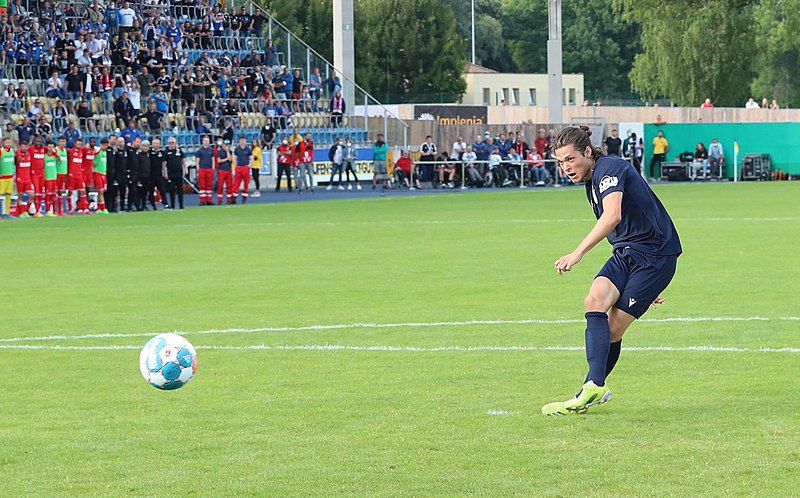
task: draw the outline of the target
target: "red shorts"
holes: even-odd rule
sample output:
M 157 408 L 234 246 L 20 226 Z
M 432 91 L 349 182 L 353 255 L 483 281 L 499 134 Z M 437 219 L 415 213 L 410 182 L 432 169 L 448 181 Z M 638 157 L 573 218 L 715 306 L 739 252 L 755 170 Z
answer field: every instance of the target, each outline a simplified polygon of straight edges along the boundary
M 67 181 L 68 175 L 64 174 L 58 174 L 57 177 L 57 189 L 60 190 L 66 190 L 67 186 Z
M 91 187 L 92 187 L 93 176 L 93 172 L 92 169 L 83 169 L 83 179 L 86 186 Z
M 102 191 L 107 191 L 107 176 L 108 175 L 96 172 L 93 172 L 93 186 L 95 190 Z
M 55 193 L 57 189 L 57 180 L 45 180 L 45 189 L 46 193 L 50 194 L 51 193 Z
M 17 178 L 16 184 L 17 186 L 17 191 L 18 195 L 22 195 L 25 192 L 30 192 L 34 191 L 34 186 L 30 178 Z
M 45 191 L 45 185 L 44 174 L 43 172 L 40 174 L 36 173 L 31 175 L 32 177 L 33 188 L 35 193 L 40 193 Z
M 68 176 L 67 189 L 73 191 L 81 190 L 85 190 L 86 188 L 84 181 L 82 177 L 72 176 Z

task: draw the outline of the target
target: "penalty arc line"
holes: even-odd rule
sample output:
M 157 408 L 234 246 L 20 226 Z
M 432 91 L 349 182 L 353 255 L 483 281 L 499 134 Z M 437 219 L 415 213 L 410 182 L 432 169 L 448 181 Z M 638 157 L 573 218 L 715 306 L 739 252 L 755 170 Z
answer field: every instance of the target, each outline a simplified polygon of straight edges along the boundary
M 197 347 L 196 350 L 225 350 L 244 351 L 249 350 L 272 351 L 345 351 L 368 352 L 511 352 L 559 351 L 574 352 L 586 350 L 583 346 L 450 346 L 428 347 L 404 346 L 365 346 L 322 344 L 310 345 L 257 345 L 235 346 L 214 345 Z M 660 346 L 625 347 L 625 352 L 718 352 L 741 353 L 800 353 L 800 348 L 752 348 L 717 346 L 688 346 L 682 347 Z M 140 350 L 140 346 L 124 345 L 78 346 L 16 344 L 1 344 L 0 349 L 31 350 L 77 351 Z
M 266 332 L 318 331 L 360 329 L 409 328 L 440 327 L 490 325 L 541 325 L 574 324 L 585 323 L 582 319 L 523 319 L 519 320 L 482 320 L 396 323 L 361 323 L 299 326 L 214 329 L 195 331 L 165 331 L 186 335 L 240 334 Z M 59 335 L 0 338 L 0 344 L 5 343 L 36 341 L 120 338 L 133 337 L 151 337 L 161 332 L 151 332 L 147 333 L 112 333 L 69 335 Z M 750 317 L 682 317 L 641 319 L 640 323 L 746 322 L 755 321 L 800 321 L 800 317 L 780 317 L 774 318 L 754 316 Z

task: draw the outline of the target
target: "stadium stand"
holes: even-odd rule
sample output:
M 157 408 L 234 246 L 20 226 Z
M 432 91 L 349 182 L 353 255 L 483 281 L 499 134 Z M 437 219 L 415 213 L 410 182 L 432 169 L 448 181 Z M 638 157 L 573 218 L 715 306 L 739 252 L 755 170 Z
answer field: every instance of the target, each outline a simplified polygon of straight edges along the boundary
M 341 134 L 361 144 L 367 144 L 367 125 L 352 114 L 353 103 L 345 102 L 346 112 L 339 122 L 331 116 L 331 102 L 342 83 L 325 59 L 311 56 L 308 48 L 304 67 L 292 67 L 291 54 L 287 54 L 271 40 L 274 21 L 253 4 L 228 8 L 214 0 L 173 1 L 165 5 L 152 0 L 101 3 L 82 0 L 43 1 L 31 0 L 11 0 L 3 19 L 3 41 L 0 56 L 0 118 L 20 124 L 27 115 L 39 133 L 54 138 L 61 135 L 72 120 L 85 139 L 108 134 L 126 126 L 130 117 L 146 136 L 173 136 L 190 155 L 199 145 L 203 135 L 222 136 L 228 117 L 237 135 L 251 141 L 270 118 L 278 129 L 278 138 L 291 134 L 293 125 L 311 133 L 319 147 L 329 146 Z M 292 34 L 280 37 L 287 52 L 292 49 Z M 206 126 L 197 127 L 201 116 Z

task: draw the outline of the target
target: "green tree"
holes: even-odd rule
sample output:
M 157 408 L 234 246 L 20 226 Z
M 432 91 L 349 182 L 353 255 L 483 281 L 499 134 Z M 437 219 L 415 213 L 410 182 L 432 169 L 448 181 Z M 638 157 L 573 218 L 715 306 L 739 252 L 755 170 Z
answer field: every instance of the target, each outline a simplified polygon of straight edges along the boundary
M 632 66 L 633 55 L 641 48 L 639 26 L 635 23 L 625 20 L 613 6 L 613 0 L 587 0 L 562 3 L 562 24 L 563 70 L 568 73 L 583 73 L 585 90 L 599 96 L 630 92 L 629 72 Z M 513 60 L 522 72 L 546 73 L 547 67 L 548 10 L 546 1 L 506 0 L 502 17 L 509 49 Z
M 357 5 L 356 34 L 356 70 L 357 82 L 378 98 L 388 94 L 396 95 L 398 99 L 408 101 L 415 95 L 448 95 L 447 100 L 458 100 L 467 88 L 462 76 L 466 61 L 464 40 L 457 35 L 455 19 L 451 8 L 438 0 L 360 0 Z M 430 96 L 420 100 L 431 100 Z
M 796 36 L 800 28 L 800 0 L 763 0 L 754 8 L 755 28 L 755 48 L 758 55 L 754 61 L 756 76 L 751 85 L 752 95 L 759 100 L 763 98 L 776 99 L 781 106 L 797 107 L 800 103 L 800 93 L 795 80 L 800 57 L 800 39 Z
M 756 55 L 754 51 L 753 2 L 741 0 L 719 0 L 664 2 L 660 0 L 617 0 L 627 16 L 642 25 L 642 42 L 643 52 L 636 55 L 630 77 L 634 89 L 646 98 L 667 97 L 684 106 L 697 106 L 706 98 L 710 98 L 718 105 L 741 105 L 749 94 Z
M 504 33 L 504 27 L 500 20 L 503 8 L 501 0 L 475 0 L 476 20 L 475 24 L 476 52 L 476 64 L 481 65 L 502 72 L 516 72 L 516 66 L 508 51 Z M 442 0 L 445 4 L 451 6 L 456 21 L 457 33 L 464 41 L 467 59 L 471 60 L 472 17 L 471 12 L 471 0 Z
M 261 0 L 260 4 L 263 8 L 292 32 L 328 60 L 333 60 L 333 5 L 332 0 Z M 273 29 L 276 47 L 282 51 L 286 50 L 287 39 L 284 33 Z

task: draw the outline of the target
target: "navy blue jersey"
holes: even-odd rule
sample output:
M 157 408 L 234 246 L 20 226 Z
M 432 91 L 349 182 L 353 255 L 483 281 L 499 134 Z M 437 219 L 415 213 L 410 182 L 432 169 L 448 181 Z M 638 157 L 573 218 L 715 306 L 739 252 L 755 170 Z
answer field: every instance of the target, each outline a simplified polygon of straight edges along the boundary
M 609 235 L 608 240 L 615 249 L 627 247 L 649 254 L 664 256 L 681 254 L 682 250 L 679 237 L 672 221 L 665 208 L 646 182 L 631 164 L 618 157 L 601 157 L 596 163 L 592 173 L 591 181 L 586 183 L 587 196 L 593 208 L 596 218 L 599 219 L 603 212 L 602 199 L 613 192 L 623 192 L 621 221 Z

